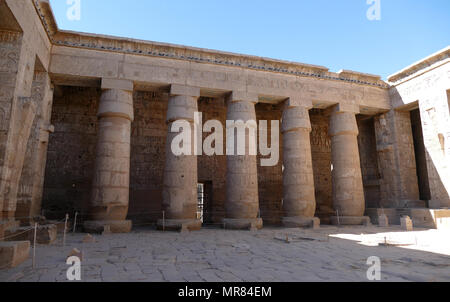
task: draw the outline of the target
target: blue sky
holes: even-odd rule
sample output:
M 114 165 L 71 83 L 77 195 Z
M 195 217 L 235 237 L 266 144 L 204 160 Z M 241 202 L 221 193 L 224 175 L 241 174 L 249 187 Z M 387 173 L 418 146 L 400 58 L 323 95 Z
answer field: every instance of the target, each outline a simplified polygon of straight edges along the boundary
M 66 15 L 69 6 L 66 0 L 50 0 L 59 26 L 62 29 L 126 37 L 213 49 L 326 66 L 332 71 L 347 69 L 381 75 L 384 79 L 389 75 L 445 47 L 450 45 L 450 0 L 381 0 L 381 21 L 369 21 L 365 14 L 370 7 L 365 0 L 167 0 L 81 0 L 81 19 L 77 21 L 69 21 Z

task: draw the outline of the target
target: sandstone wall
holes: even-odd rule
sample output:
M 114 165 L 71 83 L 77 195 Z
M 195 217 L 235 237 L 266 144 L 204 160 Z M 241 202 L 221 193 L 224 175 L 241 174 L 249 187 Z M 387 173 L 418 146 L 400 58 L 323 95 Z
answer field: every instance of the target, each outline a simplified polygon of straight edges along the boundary
M 24 224 L 28 224 L 31 220 L 27 217 L 34 217 L 40 214 L 45 170 L 47 155 L 47 150 L 49 134 L 52 130 L 50 120 L 52 108 L 53 90 L 51 86 L 50 79 L 47 73 L 37 71 L 35 74 L 32 87 L 32 93 L 31 100 L 36 108 L 36 113 L 33 122 L 25 156 L 24 164 L 21 175 L 17 197 L 17 202 L 16 217 Z
M 366 208 L 380 208 L 380 176 L 378 162 L 374 123 L 374 119 L 363 116 L 358 119 L 358 124 L 359 132 L 358 141 L 361 164 L 361 170 L 363 178 L 364 192 L 365 194 Z
M 277 165 L 270 167 L 264 167 L 260 165 L 261 155 L 258 156 L 258 184 L 260 208 L 260 213 L 265 225 L 278 224 L 281 222 L 281 218 L 283 214 L 282 209 L 283 189 L 282 169 L 283 165 L 283 151 L 282 147 L 283 141 L 282 134 L 279 133 L 280 144 L 279 153 L 280 157 Z M 267 141 L 269 145 L 271 144 L 270 139 L 272 133 L 271 124 L 272 119 L 280 121 L 279 130 L 281 127 L 282 105 L 260 104 L 256 104 L 256 114 L 258 120 L 266 120 L 268 127 Z
M 316 216 L 320 218 L 322 223 L 329 223 L 329 217 L 334 214 L 332 199 L 331 156 L 331 141 L 328 135 L 329 121 L 329 117 L 321 110 L 310 110 L 310 118 L 312 127 L 311 138 L 312 157 L 315 185 L 315 193 L 317 208 Z
M 425 59 L 419 64 L 413 65 L 408 73 L 402 72 L 390 78 L 390 81 L 395 81 L 390 91 L 391 101 L 394 108 L 399 108 L 407 110 L 419 108 L 423 134 L 429 187 L 430 191 L 430 207 L 435 208 L 446 207 L 450 206 L 450 109 L 449 101 L 450 81 L 450 50 L 448 48 Z
M 101 89 L 72 87 L 63 87 L 60 95 L 55 95 L 51 122 L 55 127 L 55 132 L 50 137 L 44 187 L 43 207 L 45 216 L 49 218 L 61 219 L 67 213 L 72 213 L 76 210 L 84 213 L 91 197 L 91 189 L 93 177 L 97 136 L 97 110 Z

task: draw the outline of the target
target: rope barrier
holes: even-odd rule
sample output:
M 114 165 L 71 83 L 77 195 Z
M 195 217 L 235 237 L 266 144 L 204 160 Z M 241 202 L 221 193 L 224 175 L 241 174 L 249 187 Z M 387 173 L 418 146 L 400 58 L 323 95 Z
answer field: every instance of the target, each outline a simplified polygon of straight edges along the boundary
M 17 234 L 10 235 L 3 238 L 0 238 L 0 241 L 6 241 L 4 240 L 8 239 L 12 238 L 17 237 L 30 231 L 34 229 L 34 227 L 31 227 Z

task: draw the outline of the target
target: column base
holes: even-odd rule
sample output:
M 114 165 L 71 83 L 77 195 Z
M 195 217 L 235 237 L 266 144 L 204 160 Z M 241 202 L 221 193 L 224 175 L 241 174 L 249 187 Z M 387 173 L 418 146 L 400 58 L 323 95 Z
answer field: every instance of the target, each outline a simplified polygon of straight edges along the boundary
M 202 222 L 201 220 L 193 219 L 164 219 L 166 220 L 159 219 L 157 222 L 157 229 L 159 230 L 176 231 L 196 231 L 201 229 L 202 227 Z
M 83 226 L 84 232 L 89 233 L 125 233 L 129 233 L 132 228 L 132 220 L 119 220 L 117 221 L 84 221 Z
M 370 217 L 366 216 L 342 216 L 336 217 L 338 216 L 333 216 L 332 215 L 331 220 L 332 225 L 359 225 L 370 226 L 371 224 Z
M 233 219 L 226 218 L 222 219 L 222 221 L 224 229 L 241 230 L 258 230 L 263 228 L 263 221 L 261 218 L 247 219 Z
M 315 229 L 320 227 L 320 219 L 316 217 L 306 217 L 299 216 L 295 217 L 283 217 L 282 219 L 282 223 L 284 227 L 289 228 L 311 228 Z
M 5 269 L 12 268 L 16 267 L 27 260 L 29 256 L 30 252 L 30 241 L 16 241 L 14 242 L 0 242 L 0 269 Z

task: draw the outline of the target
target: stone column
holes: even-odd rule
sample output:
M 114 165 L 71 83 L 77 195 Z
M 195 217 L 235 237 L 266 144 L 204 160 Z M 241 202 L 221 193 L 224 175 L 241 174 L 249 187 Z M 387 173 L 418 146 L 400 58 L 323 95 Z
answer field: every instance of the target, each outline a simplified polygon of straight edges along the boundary
M 332 152 L 332 186 L 333 206 L 339 215 L 331 217 L 332 224 L 351 225 L 370 224 L 370 218 L 364 216 L 365 212 L 365 201 L 357 137 L 359 133 L 355 113 L 357 109 L 353 111 L 348 111 L 339 104 L 331 110 L 329 134 L 331 136 Z
M 316 209 L 315 191 L 310 138 L 311 126 L 308 109 L 305 105 L 298 105 L 291 99 L 286 102 L 283 114 L 282 122 L 283 144 L 283 204 L 284 216 L 282 220 L 283 225 L 287 227 L 315 227 L 320 224 L 320 220 L 314 217 Z
M 133 106 L 133 83 L 129 81 L 102 79 L 102 86 L 103 92 L 101 96 L 98 112 L 98 129 L 97 154 L 93 182 L 91 203 L 89 211 L 91 220 L 84 223 L 85 232 L 97 232 L 110 231 L 114 233 L 125 233 L 131 231 L 132 221 L 126 220 L 129 203 L 130 154 L 131 123 L 134 117 Z
M 191 230 L 199 230 L 202 224 L 201 220 L 197 219 L 197 209 L 198 205 L 197 190 L 198 177 L 197 172 L 197 157 L 194 153 L 194 115 L 198 108 L 197 102 L 200 95 L 200 88 L 177 85 L 172 85 L 169 100 L 167 116 L 168 132 L 166 146 L 166 162 L 164 171 L 163 190 L 163 199 L 162 206 L 165 218 L 158 221 L 158 228 L 162 229 L 177 230 L 186 229 Z M 190 153 L 178 155 L 172 148 L 172 142 L 174 138 L 183 134 L 191 139 L 182 143 L 189 144 Z M 182 123 L 190 129 L 182 129 L 190 133 L 172 132 L 172 127 L 176 124 Z
M 17 196 L 17 202 L 16 217 L 20 220 L 22 225 L 32 225 L 36 218 L 40 215 L 41 209 L 44 180 L 48 145 L 50 133 L 54 132 L 54 128 L 51 124 L 51 117 L 54 89 L 49 76 L 47 72 L 37 72 L 33 81 L 32 98 L 33 102 L 36 103 L 37 111 L 28 143 Z
M 233 92 L 228 100 L 227 123 L 227 166 L 226 189 L 226 201 L 225 206 L 226 212 L 226 216 L 223 220 L 224 227 L 228 229 L 261 229 L 263 225 L 262 219 L 258 218 L 259 206 L 258 186 L 257 163 L 256 152 L 250 152 L 250 139 L 256 139 L 256 133 L 257 129 L 256 118 L 255 105 L 258 101 L 257 95 Z M 243 133 L 242 128 L 245 132 L 245 148 L 244 155 L 238 155 L 238 143 L 239 137 L 235 133 Z M 236 122 L 241 121 L 247 124 L 241 126 L 241 130 L 235 125 L 228 122 Z M 234 140 L 233 147 L 228 146 Z M 253 131 L 253 136 L 249 134 Z

